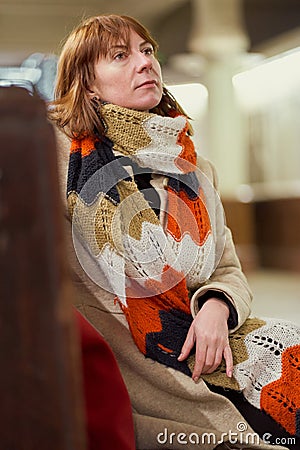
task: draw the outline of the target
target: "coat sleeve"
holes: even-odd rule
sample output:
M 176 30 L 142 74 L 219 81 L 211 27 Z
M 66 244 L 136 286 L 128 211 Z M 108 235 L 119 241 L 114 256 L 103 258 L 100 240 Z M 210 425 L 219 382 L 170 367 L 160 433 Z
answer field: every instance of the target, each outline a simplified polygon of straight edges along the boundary
M 220 296 L 225 295 L 227 299 L 231 302 L 237 313 L 238 322 L 235 328 L 229 331 L 233 332 L 241 326 L 250 314 L 250 307 L 252 299 L 252 294 L 246 278 L 241 268 L 241 265 L 236 252 L 231 231 L 225 224 L 225 239 L 223 253 L 214 271 L 208 280 L 201 285 L 191 296 L 191 311 L 194 318 L 199 310 L 199 303 L 201 303 L 201 298 L 209 291 L 213 291 L 220 292 Z M 216 172 L 214 166 L 208 161 L 200 157 L 200 169 L 209 179 L 213 184 L 215 189 L 218 190 L 218 185 Z M 220 214 L 219 210 L 216 214 Z

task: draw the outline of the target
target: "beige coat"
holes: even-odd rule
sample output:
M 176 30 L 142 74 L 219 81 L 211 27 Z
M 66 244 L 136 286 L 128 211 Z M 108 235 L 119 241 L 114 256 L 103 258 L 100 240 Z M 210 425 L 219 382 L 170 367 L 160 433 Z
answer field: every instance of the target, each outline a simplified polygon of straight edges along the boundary
M 114 296 L 99 287 L 87 276 L 77 260 L 73 245 L 71 229 L 66 203 L 66 184 L 70 143 L 62 133 L 57 132 L 59 174 L 64 210 L 68 254 L 75 290 L 74 304 L 99 331 L 110 345 L 115 355 L 131 398 L 136 436 L 136 445 L 138 450 L 167 449 L 179 450 L 183 448 L 188 450 L 198 448 L 205 450 L 216 448 L 275 449 L 261 442 L 259 444 L 253 431 L 233 405 L 225 398 L 210 391 L 202 380 L 195 384 L 190 377 L 151 360 L 140 353 L 132 339 L 124 317 L 118 306 L 114 304 Z M 219 290 L 225 293 L 237 309 L 240 327 L 250 313 L 251 296 L 246 279 L 241 270 L 229 230 L 227 230 L 226 243 L 222 258 L 212 277 L 193 296 L 191 307 L 194 316 L 197 311 L 195 299 L 209 289 Z M 202 158 L 199 158 L 200 169 L 216 184 L 215 173 L 210 163 Z M 241 433 L 239 429 L 241 422 L 247 426 L 247 430 Z M 242 445 L 233 443 L 238 435 Z

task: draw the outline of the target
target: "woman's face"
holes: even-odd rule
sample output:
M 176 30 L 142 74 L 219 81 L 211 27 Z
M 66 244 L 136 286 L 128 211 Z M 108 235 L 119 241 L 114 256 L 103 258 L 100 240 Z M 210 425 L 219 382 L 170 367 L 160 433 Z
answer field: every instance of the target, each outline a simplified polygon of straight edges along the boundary
M 130 108 L 142 111 L 146 111 L 151 109 L 158 105 L 162 97 L 163 88 L 162 83 L 162 78 L 160 65 L 155 56 L 152 45 L 139 36 L 135 31 L 131 30 L 129 47 L 120 43 L 112 47 L 106 57 L 100 57 L 95 66 L 95 80 L 91 88 L 91 96 L 97 96 L 100 100 L 115 104 L 123 107 Z

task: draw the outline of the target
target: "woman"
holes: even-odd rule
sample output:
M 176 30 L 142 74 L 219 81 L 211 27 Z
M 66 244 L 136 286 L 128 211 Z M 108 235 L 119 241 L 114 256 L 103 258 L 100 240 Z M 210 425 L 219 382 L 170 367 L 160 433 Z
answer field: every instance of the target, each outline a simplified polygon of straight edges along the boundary
M 134 414 L 137 448 L 161 448 L 162 443 L 173 448 L 194 448 L 197 443 L 208 450 L 216 447 L 233 448 L 238 441 L 245 448 L 267 448 L 276 438 L 299 434 L 299 396 L 297 390 L 292 391 L 299 376 L 299 352 L 300 332 L 296 326 L 269 320 L 249 319 L 251 294 L 236 255 L 230 232 L 224 222 L 223 210 L 217 193 L 216 175 L 211 164 L 196 153 L 190 136 L 192 130 L 185 113 L 163 84 L 156 43 L 149 33 L 139 22 L 127 16 L 105 15 L 87 19 L 73 31 L 66 42 L 59 60 L 56 94 L 50 113 L 56 124 L 71 140 L 68 166 L 67 201 L 72 224 L 73 244 L 78 261 L 71 255 L 78 294 L 75 304 L 98 329 L 113 348 L 130 394 Z M 243 433 L 249 425 L 226 397 L 230 398 L 265 440 L 257 444 L 253 430 L 251 443 Z M 67 162 L 62 147 L 70 144 L 60 141 L 62 164 Z

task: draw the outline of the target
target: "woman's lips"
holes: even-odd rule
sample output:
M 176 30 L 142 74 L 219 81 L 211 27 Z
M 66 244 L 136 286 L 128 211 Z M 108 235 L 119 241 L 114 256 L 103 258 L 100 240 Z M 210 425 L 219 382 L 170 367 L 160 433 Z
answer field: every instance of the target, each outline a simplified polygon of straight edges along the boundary
M 137 88 L 143 88 L 152 87 L 156 87 L 157 85 L 157 84 L 156 80 L 150 80 L 146 81 L 138 85 Z

